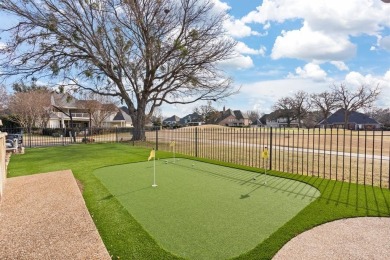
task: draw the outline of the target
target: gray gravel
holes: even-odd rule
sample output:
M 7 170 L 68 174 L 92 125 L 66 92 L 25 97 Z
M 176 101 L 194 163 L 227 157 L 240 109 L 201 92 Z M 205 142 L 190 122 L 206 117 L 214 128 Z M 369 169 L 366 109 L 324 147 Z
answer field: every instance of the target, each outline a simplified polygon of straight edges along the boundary
M 347 260 L 390 259 L 390 218 L 385 218 L 365 217 L 363 218 L 353 218 L 334 221 L 316 227 L 297 236 L 290 241 L 275 255 L 274 260 L 314 259 L 319 260 L 340 259 Z
M 63 171 L 11 178 L 7 179 L 3 199 L 0 205 L 0 259 L 6 259 L 111 259 L 99 235 L 85 204 L 82 196 L 71 171 Z

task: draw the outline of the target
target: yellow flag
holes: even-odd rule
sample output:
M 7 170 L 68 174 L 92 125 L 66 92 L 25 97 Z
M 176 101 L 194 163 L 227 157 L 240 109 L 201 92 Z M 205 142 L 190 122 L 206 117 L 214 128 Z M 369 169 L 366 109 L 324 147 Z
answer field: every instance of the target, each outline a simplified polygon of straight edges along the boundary
M 148 162 L 149 161 L 153 158 L 155 158 L 155 150 L 153 150 L 155 149 L 151 150 L 150 155 L 148 158 Z
M 268 149 L 269 148 L 265 147 L 262 153 L 262 158 L 264 159 L 268 159 Z
M 172 147 L 176 146 L 175 145 L 175 141 L 171 141 L 169 146 Z

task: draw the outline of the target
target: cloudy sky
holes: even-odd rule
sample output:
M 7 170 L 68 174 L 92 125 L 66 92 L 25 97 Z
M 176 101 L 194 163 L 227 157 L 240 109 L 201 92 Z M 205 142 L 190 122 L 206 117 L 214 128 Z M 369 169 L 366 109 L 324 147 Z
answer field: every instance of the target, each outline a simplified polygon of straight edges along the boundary
M 390 107 L 390 5 L 378 0 L 227 0 L 213 0 L 216 8 L 226 10 L 231 18 L 226 22 L 225 27 L 228 32 L 237 42 L 237 57 L 223 64 L 227 73 L 233 77 L 237 86 L 242 86 L 239 94 L 214 105 L 220 109 L 224 106 L 234 109 L 249 110 L 258 110 L 262 113 L 270 112 L 272 106 L 279 98 L 290 95 L 299 90 L 304 90 L 310 93 L 319 92 L 327 89 L 333 85 L 346 84 L 352 88 L 363 84 L 369 87 L 380 85 L 382 93 L 376 105 L 383 107 Z M 164 107 L 163 113 L 166 117 L 175 114 L 181 116 L 191 112 L 193 106 Z
M 303 90 L 310 93 L 321 92 L 333 85 L 345 84 L 351 88 L 362 85 L 369 87 L 379 85 L 383 91 L 376 105 L 380 107 L 390 107 L 390 5 L 378 0 L 212 0 L 215 4 L 215 8 L 228 12 L 229 18 L 225 24 L 225 29 L 237 42 L 235 58 L 221 64 L 225 70 L 234 80 L 236 85 L 241 91 L 236 95 L 214 104 L 219 110 L 223 107 L 244 110 L 257 110 L 262 113 L 270 112 L 274 103 L 280 98 L 288 96 L 299 90 Z M 174 115 L 183 116 L 191 112 L 198 104 L 182 106 L 163 106 L 162 112 L 165 117 Z M 0 20 L 2 27 L 6 27 L 10 22 L 9 18 L 2 16 Z

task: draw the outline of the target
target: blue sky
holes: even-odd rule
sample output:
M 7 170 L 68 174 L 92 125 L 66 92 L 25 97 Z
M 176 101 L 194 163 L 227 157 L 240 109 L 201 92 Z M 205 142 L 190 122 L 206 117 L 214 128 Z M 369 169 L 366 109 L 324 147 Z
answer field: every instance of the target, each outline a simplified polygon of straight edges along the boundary
M 236 57 L 220 65 L 234 80 L 236 87 L 240 87 L 240 93 L 225 100 L 214 103 L 215 107 L 221 110 L 223 107 L 245 111 L 256 110 L 262 113 L 269 113 L 277 99 L 291 95 L 300 89 L 310 93 L 317 93 L 326 90 L 333 85 L 345 84 L 352 89 L 363 84 L 367 87 L 380 86 L 382 91 L 376 107 L 390 107 L 390 4 L 386 4 L 379 0 L 213 0 L 216 9 L 228 12 L 229 18 L 225 23 L 225 28 L 229 36 L 237 40 Z M 192 112 L 194 107 L 204 103 L 197 103 L 188 105 L 163 105 L 162 114 L 166 117 L 174 115 L 183 116 Z M 0 22 L 3 28 L 9 26 L 12 19 L 2 15 Z M 3 43 L 0 38 L 0 48 Z
M 299 90 L 316 93 L 326 90 L 333 85 L 345 84 L 352 89 L 361 85 L 372 87 L 379 84 L 382 90 L 376 106 L 381 107 L 390 107 L 390 4 L 386 4 L 379 0 L 235 0 L 213 0 L 215 8 L 228 11 L 230 18 L 225 24 L 225 29 L 237 42 L 237 58 L 223 64 L 224 69 L 235 80 L 235 84 L 241 87 L 240 93 L 214 105 L 219 109 L 226 108 L 239 109 L 244 111 L 256 110 L 262 113 L 270 112 L 274 103 L 280 98 L 288 96 Z M 175 114 L 181 116 L 191 112 L 195 105 L 181 106 L 164 106 L 162 110 L 164 116 Z

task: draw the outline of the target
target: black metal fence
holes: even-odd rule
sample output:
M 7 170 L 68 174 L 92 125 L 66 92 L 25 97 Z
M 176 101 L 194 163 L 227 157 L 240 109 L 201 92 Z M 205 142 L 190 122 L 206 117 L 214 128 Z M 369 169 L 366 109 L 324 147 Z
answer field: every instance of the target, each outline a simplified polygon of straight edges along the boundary
M 144 147 L 153 147 L 157 150 L 162 150 L 204 158 L 271 170 L 281 171 L 310 176 L 314 176 L 348 182 L 390 188 L 390 131 L 353 131 L 341 129 L 301 129 L 279 128 L 234 128 L 204 126 L 176 129 L 150 130 L 145 131 L 145 139 L 138 141 L 131 140 L 134 133 L 132 128 L 105 128 L 87 129 L 75 131 L 59 131 L 39 129 L 32 131 L 23 131 L 23 142 L 26 147 L 61 145 L 76 143 L 103 142 L 125 142 Z M 10 132 L 15 133 L 15 128 Z

